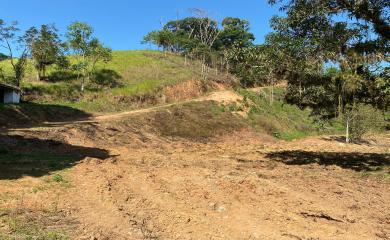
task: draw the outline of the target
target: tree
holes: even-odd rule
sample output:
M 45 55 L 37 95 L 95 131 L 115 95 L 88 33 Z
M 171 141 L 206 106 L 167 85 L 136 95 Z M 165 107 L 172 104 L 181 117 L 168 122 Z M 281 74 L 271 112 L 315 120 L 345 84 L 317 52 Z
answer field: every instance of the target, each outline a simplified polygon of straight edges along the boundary
M 89 73 L 93 73 L 96 69 L 96 64 L 101 61 L 105 63 L 106 63 L 112 60 L 112 51 L 110 48 L 104 47 L 102 43 L 96 38 L 93 38 L 89 43 L 87 54 L 86 53 L 88 61 L 89 59 L 90 70 L 89 68 Z
M 233 46 L 226 54 L 227 60 L 230 64 L 230 72 L 239 77 L 241 81 L 241 85 L 245 87 L 251 87 L 257 85 L 261 85 L 266 84 L 266 70 L 262 67 L 260 67 L 262 63 L 264 55 L 264 50 L 263 46 L 251 46 L 244 48 L 237 46 L 238 47 Z
M 23 37 L 18 36 L 17 34 L 20 30 L 17 26 L 17 22 L 12 22 L 11 24 L 7 25 L 4 21 L 0 19 L 0 47 L 6 50 L 8 54 L 14 73 L 14 78 L 16 86 L 20 86 L 24 74 L 27 61 L 28 51 Z M 18 47 L 21 53 L 18 59 L 15 58 L 14 51 Z
M 9 56 L 6 55 L 2 53 L 0 53 L 0 61 L 6 60 L 9 59 Z
M 357 22 L 361 20 L 368 22 L 372 25 L 375 32 L 382 38 L 386 40 L 390 40 L 390 20 L 388 14 L 390 9 L 390 5 L 389 1 L 385 0 L 329 0 L 320 1 L 316 0 L 308 0 L 304 1 L 298 0 L 269 0 L 270 5 L 279 2 L 284 3 L 281 10 L 285 11 L 294 16 L 298 21 L 303 19 L 305 16 L 304 11 L 308 9 L 307 7 L 317 11 L 317 15 L 322 15 L 328 18 L 345 13 L 349 15 L 350 21 L 354 18 Z
M 281 9 L 286 12 L 286 17 L 277 17 L 272 20 L 272 27 L 277 31 L 268 37 L 275 42 L 282 43 L 281 48 L 289 62 L 287 68 L 289 85 L 286 98 L 291 100 L 298 99 L 298 103 L 301 107 L 310 106 L 318 113 L 323 113 L 323 109 L 330 110 L 329 105 L 334 105 L 334 113 L 340 117 L 347 113 L 361 102 L 367 103 L 367 91 L 363 89 L 372 88 L 371 82 L 375 82 L 371 68 L 387 60 L 383 57 L 388 55 L 389 48 L 388 33 L 382 31 L 388 27 L 388 21 L 385 16 L 389 9 L 388 1 L 359 1 L 329 0 L 325 1 L 307 0 L 295 0 L 281 1 L 271 0 L 270 3 L 280 2 L 284 3 Z M 324 75 L 324 69 L 327 64 L 333 64 L 337 70 L 332 76 Z M 347 13 L 355 18 L 346 18 L 340 13 Z M 369 96 L 374 104 L 375 93 Z M 350 121 L 346 121 L 348 130 Z
M 28 30 L 27 29 L 26 38 L 33 61 L 38 73 L 38 78 L 41 80 L 46 77 L 46 67 L 59 62 L 64 55 L 64 51 L 65 45 L 61 41 L 57 33 L 57 29 L 52 25 L 42 25 L 39 30 L 33 27 Z
M 67 36 L 69 45 L 72 50 L 76 58 L 77 62 L 74 67 L 79 73 L 78 77 L 79 79 L 80 74 L 82 79 L 81 86 L 81 91 L 84 91 L 85 83 L 89 78 L 95 69 L 96 64 L 100 61 L 110 61 L 112 53 L 111 49 L 104 47 L 97 38 L 93 37 L 93 31 L 92 27 L 85 23 L 79 22 L 73 22 L 68 28 Z
M 281 10 L 287 13 L 286 21 L 294 33 L 301 36 L 306 35 L 312 38 L 314 37 L 319 40 L 320 45 L 334 36 L 326 33 L 334 32 L 337 26 L 341 27 L 358 35 L 352 42 L 350 37 L 341 39 L 348 39 L 349 48 L 353 48 L 358 52 L 363 54 L 372 53 L 384 53 L 389 51 L 390 29 L 390 20 L 388 16 L 390 9 L 389 1 L 383 0 L 326 0 L 322 1 L 312 0 L 268 0 L 272 4 L 279 2 L 283 3 Z
M 229 49 L 233 47 L 233 46 L 238 47 L 248 47 L 252 45 L 255 38 L 253 33 L 249 32 L 250 28 L 249 25 L 249 21 L 241 19 L 232 17 L 227 17 L 222 21 L 222 25 L 223 29 L 219 35 L 216 41 L 215 48 Z

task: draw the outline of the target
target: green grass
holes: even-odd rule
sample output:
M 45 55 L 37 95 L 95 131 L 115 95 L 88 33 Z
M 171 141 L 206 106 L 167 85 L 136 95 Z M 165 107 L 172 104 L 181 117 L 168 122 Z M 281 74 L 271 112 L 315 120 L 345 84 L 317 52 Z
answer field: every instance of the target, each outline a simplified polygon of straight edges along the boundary
M 137 97 L 147 95 L 154 95 L 164 87 L 169 85 L 173 85 L 179 82 L 189 80 L 200 80 L 200 65 L 196 62 L 189 61 L 186 66 L 184 60 L 181 56 L 154 51 L 114 51 L 112 61 L 105 63 L 99 63 L 97 66 L 98 71 L 103 69 L 112 71 L 113 74 L 118 76 L 117 82 L 120 86 L 109 89 L 103 89 L 97 85 L 92 83 L 87 84 L 86 92 L 82 93 L 80 91 L 81 80 L 76 80 L 74 72 L 66 71 L 70 77 L 67 79 L 56 81 L 54 76 L 63 74 L 58 74 L 56 68 L 52 67 L 47 70 L 48 76 L 52 76 L 54 82 L 38 81 L 35 79 L 37 74 L 31 63 L 29 63 L 25 78 L 22 83 L 22 87 L 25 92 L 25 100 L 32 101 L 38 103 L 48 103 L 69 106 L 91 112 L 113 112 L 132 109 L 137 104 L 132 104 Z M 12 70 L 9 60 L 0 62 L 0 66 L 8 77 L 12 77 Z M 71 62 L 74 62 L 74 58 L 70 57 Z
M 28 240 L 32 239 L 43 240 L 65 240 L 70 239 L 66 234 L 59 231 L 51 230 L 45 230 L 44 227 L 40 225 L 44 223 L 39 223 L 39 221 L 34 219 L 28 218 L 30 219 L 25 219 L 24 217 L 15 215 L 16 214 L 11 214 L 6 211 L 0 211 L 0 223 L 8 229 L 7 233 L 0 233 L 0 240 L 16 240 L 21 239 Z
M 311 117 L 311 112 L 309 109 L 303 110 L 294 105 L 287 104 L 283 100 L 284 92 L 284 88 L 275 88 L 275 101 L 271 106 L 268 95 L 270 91 L 264 90 L 263 94 L 256 93 L 243 89 L 239 89 L 238 93 L 244 97 L 244 101 L 241 104 L 245 107 L 249 108 L 248 119 L 250 123 L 257 131 L 264 132 L 284 140 L 291 140 L 319 134 L 326 131 L 329 133 L 337 132 L 338 124 L 334 122 L 324 122 L 321 126 L 315 118 Z

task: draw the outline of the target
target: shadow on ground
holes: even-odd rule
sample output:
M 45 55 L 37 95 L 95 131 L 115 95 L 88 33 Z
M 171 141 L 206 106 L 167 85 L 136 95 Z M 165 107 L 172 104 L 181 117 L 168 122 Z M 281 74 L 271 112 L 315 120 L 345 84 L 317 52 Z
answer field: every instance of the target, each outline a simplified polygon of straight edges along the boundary
M 46 122 L 69 122 L 83 120 L 90 118 L 92 115 L 88 113 L 81 110 L 66 106 L 58 105 L 41 104 L 31 103 L 25 103 L 21 104 L 0 104 L 0 130 L 2 129 L 18 127 L 30 127 L 39 126 Z
M 390 167 L 390 154 L 368 153 L 363 153 L 353 152 L 349 153 L 329 152 L 320 152 L 298 151 L 281 151 L 279 152 L 275 152 L 269 153 L 265 156 L 270 159 L 280 161 L 288 165 L 306 165 L 316 163 L 320 165 L 336 165 L 346 169 L 351 169 L 357 171 L 373 171 L 380 170 L 385 167 Z
M 346 140 L 344 136 L 331 136 L 329 137 L 324 137 L 321 139 L 327 141 L 331 142 L 335 142 L 346 143 Z M 352 142 L 353 144 L 360 145 L 364 145 L 369 146 L 378 144 L 373 140 L 366 140 L 362 139 L 360 140 L 356 140 Z
M 10 135 L 6 133 L 0 133 L 0 180 L 5 179 L 16 179 L 27 176 L 39 177 L 50 173 L 54 171 L 62 170 L 74 166 L 78 162 L 88 157 L 104 160 L 110 157 L 108 151 L 103 149 L 78 146 L 71 145 L 67 143 L 59 141 L 35 138 L 28 138 L 17 135 Z

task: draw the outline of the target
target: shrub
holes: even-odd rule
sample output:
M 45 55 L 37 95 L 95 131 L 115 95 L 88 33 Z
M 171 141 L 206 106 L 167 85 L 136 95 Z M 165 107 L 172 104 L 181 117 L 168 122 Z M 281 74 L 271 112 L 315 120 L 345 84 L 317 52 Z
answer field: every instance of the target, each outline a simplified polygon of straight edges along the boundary
M 91 83 L 92 83 L 98 88 L 112 88 L 120 86 L 120 84 L 121 76 L 115 71 L 107 69 L 101 69 L 103 70 L 99 70 L 93 73 L 91 77 Z
M 385 127 L 385 121 L 383 113 L 379 110 L 376 109 L 369 105 L 362 104 L 358 104 L 350 109 L 345 115 L 345 121 L 349 121 L 349 126 L 350 136 L 349 136 L 352 141 L 356 141 L 361 140 L 364 135 L 370 132 L 377 132 Z

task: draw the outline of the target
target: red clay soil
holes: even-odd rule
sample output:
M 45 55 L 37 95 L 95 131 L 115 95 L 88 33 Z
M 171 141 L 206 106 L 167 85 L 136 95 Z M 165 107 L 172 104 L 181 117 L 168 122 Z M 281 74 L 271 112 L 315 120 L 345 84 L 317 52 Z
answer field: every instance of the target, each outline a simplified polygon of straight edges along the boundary
M 182 139 L 165 138 L 141 129 L 131 129 L 114 122 L 101 122 L 93 124 L 78 124 L 62 127 L 9 132 L 9 136 L 19 135 L 26 139 L 38 139 L 64 152 L 70 151 L 79 145 L 76 151 L 85 152 L 72 166 L 53 172 L 0 179 L 0 208 L 12 216 L 28 216 L 22 219 L 39 219 L 38 224 L 43 230 L 52 229 L 66 232 L 71 239 L 275 239 L 390 239 L 390 186 L 388 169 L 390 158 L 390 138 L 385 136 L 360 144 L 345 144 L 336 137 L 315 137 L 289 142 L 276 140 L 269 136 L 243 131 L 200 142 Z M 52 174 L 59 174 L 66 180 L 66 184 L 49 183 Z M 12 229 L 4 221 L 0 223 L 0 232 L 12 236 Z M 98 151 L 103 149 L 108 153 L 99 157 Z M 67 145 L 50 142 L 59 139 Z M 25 148 L 33 148 L 35 143 Z

